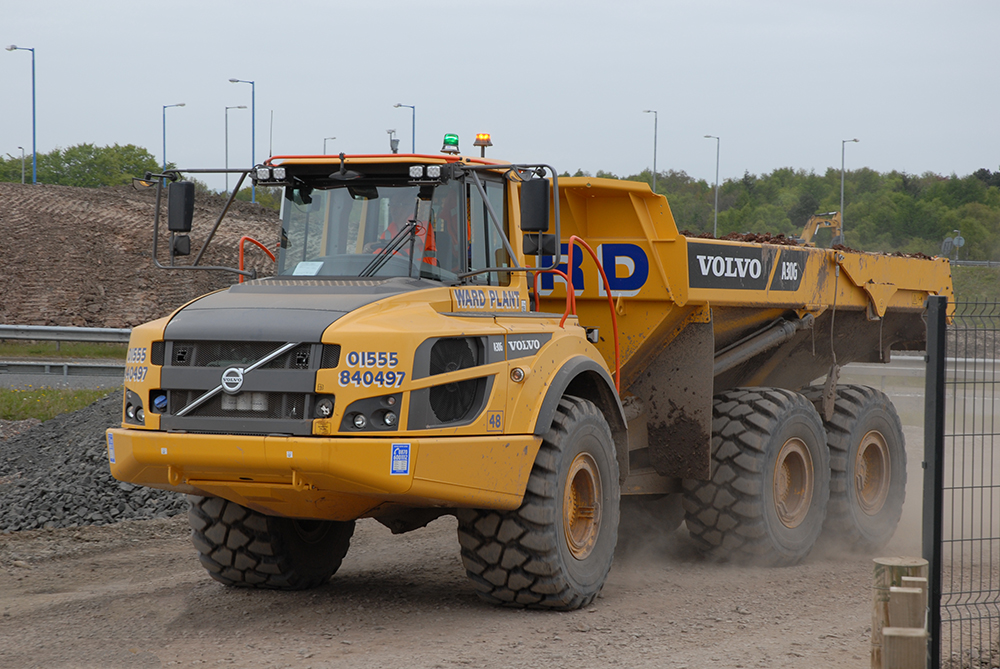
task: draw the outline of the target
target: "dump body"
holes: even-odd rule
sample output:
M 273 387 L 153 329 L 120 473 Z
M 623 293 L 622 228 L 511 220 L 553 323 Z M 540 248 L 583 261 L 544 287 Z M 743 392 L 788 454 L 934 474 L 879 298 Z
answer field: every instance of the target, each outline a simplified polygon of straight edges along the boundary
M 891 350 L 922 350 L 924 341 L 923 308 L 929 294 L 953 297 L 949 261 L 783 244 L 779 245 L 689 237 L 680 234 L 666 199 L 651 193 L 644 184 L 596 178 L 565 178 L 560 180 L 562 238 L 581 236 L 595 249 L 608 277 L 615 306 L 620 347 L 622 392 L 642 399 L 648 414 L 652 458 L 660 474 L 707 479 L 712 395 L 740 386 L 762 386 L 798 389 L 827 374 L 831 366 L 857 362 L 889 362 Z M 600 275 L 590 256 L 578 250 L 573 254 L 573 280 L 580 322 L 600 329 L 598 348 L 611 366 L 615 363 L 611 316 Z M 561 309 L 565 299 L 565 281 L 549 274 L 542 278 L 542 309 Z M 783 326 L 785 335 L 773 334 Z

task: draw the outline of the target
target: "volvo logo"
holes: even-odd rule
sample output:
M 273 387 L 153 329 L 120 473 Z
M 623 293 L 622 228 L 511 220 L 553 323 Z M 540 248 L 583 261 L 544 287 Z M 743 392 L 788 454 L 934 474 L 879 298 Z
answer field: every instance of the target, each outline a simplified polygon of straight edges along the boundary
M 222 390 L 228 394 L 234 395 L 240 392 L 244 381 L 244 369 L 236 367 L 231 367 L 224 371 L 221 378 Z

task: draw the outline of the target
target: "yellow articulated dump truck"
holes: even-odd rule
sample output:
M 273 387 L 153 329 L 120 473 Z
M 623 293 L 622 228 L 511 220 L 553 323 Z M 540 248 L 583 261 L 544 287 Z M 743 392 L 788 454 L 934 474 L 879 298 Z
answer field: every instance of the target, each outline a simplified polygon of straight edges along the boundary
M 187 493 L 193 543 L 211 577 L 230 586 L 297 589 L 324 584 L 342 564 L 358 518 L 374 518 L 396 533 L 414 530 L 445 514 L 457 516 L 462 561 L 479 596 L 495 604 L 564 610 L 585 606 L 598 595 L 610 569 L 620 529 L 636 513 L 661 513 L 664 532 L 676 529 L 682 516 L 693 539 L 706 553 L 778 566 L 799 562 L 824 533 L 860 549 L 877 549 L 889 539 L 900 517 L 906 474 L 902 427 L 891 402 L 876 389 L 836 383 L 838 367 L 852 361 L 888 362 L 891 350 L 923 349 L 925 298 L 953 294 L 948 262 L 801 246 L 690 238 L 679 233 L 667 202 L 644 184 L 595 178 L 559 178 L 553 168 L 461 156 L 452 140 L 442 155 L 278 156 L 245 172 L 258 188 L 280 188 L 283 196 L 275 275 L 259 279 L 241 267 L 208 267 L 241 275 L 239 283 L 189 302 L 167 317 L 134 328 L 129 346 L 121 426 L 106 431 L 111 471 L 121 481 Z M 143 180 L 158 187 L 153 263 L 170 270 L 195 269 L 221 218 L 193 231 L 194 189 L 181 175 L 209 170 L 169 171 Z M 166 231 L 160 220 L 160 199 L 167 199 Z

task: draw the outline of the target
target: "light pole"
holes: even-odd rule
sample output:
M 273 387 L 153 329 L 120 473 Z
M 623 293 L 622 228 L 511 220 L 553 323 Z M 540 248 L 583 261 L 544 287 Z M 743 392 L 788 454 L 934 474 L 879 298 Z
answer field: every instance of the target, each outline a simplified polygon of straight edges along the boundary
M 252 127 L 251 136 L 251 167 L 256 167 L 255 156 L 255 82 L 251 80 L 241 80 L 236 78 L 232 78 L 228 80 L 232 83 L 245 83 L 250 84 L 252 93 L 251 104 L 252 119 L 251 123 Z M 253 182 L 252 189 L 252 202 L 256 203 L 255 196 L 255 182 Z
M 716 166 L 715 189 L 714 223 L 713 228 L 713 237 L 717 237 L 718 208 L 719 178 L 719 155 L 721 140 L 719 136 L 705 135 L 704 138 L 713 138 L 717 140 L 717 155 Z
M 228 170 L 229 166 L 228 157 L 228 111 L 231 109 L 247 109 L 246 105 L 241 105 L 237 106 L 225 106 L 225 167 L 227 171 L 226 174 L 226 190 L 228 193 Z
M 162 126 L 163 138 L 163 171 L 167 170 L 166 169 L 166 117 L 165 113 L 167 108 L 176 107 L 184 107 L 186 103 L 176 103 L 178 104 L 163 105 L 163 122 Z
M 326 144 L 327 140 L 334 140 L 337 138 L 334 136 L 330 136 L 332 137 L 328 137 L 324 138 L 323 142 L 323 155 L 327 155 L 327 151 Z
M 654 114 L 654 155 L 653 168 L 652 189 L 655 194 L 656 190 L 657 160 L 657 137 L 658 115 L 657 110 L 643 110 L 643 113 L 650 113 Z
M 845 166 L 845 151 L 846 143 L 852 142 L 856 143 L 860 141 L 856 138 L 854 139 L 842 140 L 842 161 L 841 178 L 840 201 L 841 244 L 846 246 L 844 201 L 844 188 Z
M 18 146 L 17 148 L 21 150 L 21 178 L 22 176 L 21 182 L 23 186 L 25 183 L 25 151 L 24 147 Z
M 32 183 L 37 185 L 37 156 L 36 133 L 36 88 L 35 65 L 35 48 L 30 48 L 18 47 L 13 44 L 5 48 L 9 51 L 22 50 L 31 51 L 32 65 L 32 150 L 33 158 Z
M 412 115 L 411 147 L 411 153 L 415 154 L 415 105 L 408 105 L 400 103 L 396 103 L 394 106 L 395 108 L 406 107 L 411 109 Z

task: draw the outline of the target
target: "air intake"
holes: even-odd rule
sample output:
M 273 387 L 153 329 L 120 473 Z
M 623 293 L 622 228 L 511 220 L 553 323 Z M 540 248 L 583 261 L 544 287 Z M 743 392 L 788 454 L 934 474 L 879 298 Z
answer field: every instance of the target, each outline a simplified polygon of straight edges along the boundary
M 466 417 L 475 402 L 478 387 L 483 379 L 467 379 L 467 380 L 448 383 L 430 388 L 429 401 L 431 409 L 438 420 L 443 423 L 458 421 Z M 441 339 L 433 345 L 430 354 L 429 374 L 433 376 L 478 366 L 479 362 L 479 343 L 478 339 L 459 338 Z

